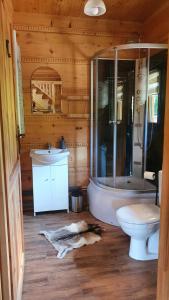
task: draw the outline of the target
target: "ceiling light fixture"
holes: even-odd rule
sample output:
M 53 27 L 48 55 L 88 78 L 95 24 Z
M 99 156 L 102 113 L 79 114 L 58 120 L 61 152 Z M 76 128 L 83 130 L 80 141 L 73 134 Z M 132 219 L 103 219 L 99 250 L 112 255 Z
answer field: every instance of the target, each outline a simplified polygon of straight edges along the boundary
M 106 7 L 103 1 L 104 0 L 88 0 L 86 4 L 85 5 L 84 9 L 84 13 L 89 16 L 98 16 L 103 15 L 106 11 Z

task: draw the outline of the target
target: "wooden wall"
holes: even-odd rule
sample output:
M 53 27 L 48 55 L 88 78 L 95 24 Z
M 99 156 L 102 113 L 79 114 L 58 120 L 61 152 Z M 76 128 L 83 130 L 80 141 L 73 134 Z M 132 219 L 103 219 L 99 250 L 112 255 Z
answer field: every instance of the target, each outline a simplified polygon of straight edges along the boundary
M 17 133 L 16 116 L 15 110 L 16 110 L 14 80 L 13 71 L 14 71 L 12 47 L 12 18 L 13 10 L 11 2 L 7 0 L 1 0 L 0 3 L 0 262 L 1 292 L 3 300 L 21 300 L 23 272 L 23 235 L 22 212 L 21 182 L 20 161 L 18 153 L 18 145 L 16 137 Z M 9 44 L 8 52 L 7 49 L 7 40 Z
M 169 300 L 169 58 L 168 61 L 168 66 L 167 83 L 166 96 L 165 113 L 164 136 L 163 164 L 162 190 L 161 214 L 160 219 L 160 249 L 158 265 L 158 270 L 157 293 L 157 300 Z M 144 23 L 143 28 L 144 36 L 144 40 L 148 42 L 164 42 L 169 44 L 169 2 L 165 5 L 150 18 Z
M 111 46 L 131 40 L 137 40 L 140 32 L 141 24 L 134 22 L 125 22 L 113 21 L 97 20 L 81 18 L 59 17 L 37 14 L 15 13 L 14 18 L 15 28 L 17 32 L 18 42 L 21 48 L 23 77 L 26 135 L 22 142 L 21 151 L 22 173 L 22 178 L 23 190 L 32 190 L 32 184 L 31 160 L 29 154 L 31 148 L 40 148 L 45 146 L 45 144 L 50 143 L 54 146 L 58 146 L 60 136 L 64 136 L 68 147 L 70 151 L 69 166 L 69 186 L 80 185 L 85 188 L 88 184 L 89 172 L 89 119 L 90 103 L 89 99 L 90 73 L 90 59 L 96 51 Z M 61 109 L 62 113 L 53 115 L 32 115 L 31 110 L 30 83 L 32 71 L 41 66 L 48 66 L 54 68 L 60 75 L 63 83 L 62 86 Z
M 158 273 L 157 296 L 158 300 L 164 299 L 162 300 L 169 300 L 169 59 L 168 64 L 167 84 L 166 97 L 165 114 L 164 137 L 164 143 L 163 162 L 163 166 L 162 189 L 162 201 L 161 206 L 160 227 L 160 252 L 158 264 Z

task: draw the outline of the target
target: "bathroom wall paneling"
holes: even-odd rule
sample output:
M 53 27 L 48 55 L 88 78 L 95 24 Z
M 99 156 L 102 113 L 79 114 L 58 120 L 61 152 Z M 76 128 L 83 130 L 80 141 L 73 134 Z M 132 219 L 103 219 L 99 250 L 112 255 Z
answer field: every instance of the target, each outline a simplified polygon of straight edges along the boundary
M 169 183 L 168 185 L 169 177 L 169 122 L 169 67 L 169 58 L 168 61 L 168 69 L 166 91 L 165 115 L 164 130 L 163 160 L 163 166 L 162 189 L 161 216 L 160 217 L 160 241 L 158 267 L 157 292 L 157 300 L 169 300 Z M 169 44 L 169 17 L 169 2 L 167 2 L 161 9 L 153 14 L 143 25 L 143 35 L 144 41 L 149 42 L 164 42 Z
M 169 116 L 169 62 L 168 58 L 168 67 L 167 82 L 166 99 L 165 114 L 164 137 L 164 143 L 163 162 L 163 166 L 162 189 L 162 200 L 161 207 L 160 228 L 160 241 L 158 269 L 158 273 L 157 294 L 157 300 L 169 300 L 169 166 Z
M 18 145 L 16 137 L 17 131 L 15 108 L 15 93 L 13 71 L 12 38 L 12 3 L 7 0 L 1 1 L 0 2 L 0 59 L 1 57 L 0 70 L 1 77 L 0 80 L 0 197 L 0 270 L 1 276 L 2 298 L 4 300 L 17 300 L 21 299 L 23 272 L 23 260 L 24 256 L 23 251 L 23 235 L 22 212 L 21 184 L 20 163 L 18 152 Z M 6 46 L 6 41 L 9 41 L 9 47 L 8 52 Z
M 32 190 L 31 160 L 29 154 L 31 148 L 43 148 L 48 142 L 54 146 L 58 146 L 58 142 L 61 135 L 65 137 L 66 143 L 70 151 L 69 164 L 69 186 L 80 185 L 84 188 L 87 186 L 89 175 L 89 118 L 90 96 L 90 59 L 97 51 L 120 43 L 124 43 L 128 40 L 135 39 L 137 40 L 140 33 L 141 27 L 139 22 L 126 22 L 103 20 L 99 21 L 92 19 L 58 16 L 57 17 L 43 14 L 36 14 L 20 13 L 14 12 L 14 27 L 17 32 L 17 39 L 21 49 L 23 78 L 24 100 L 26 135 L 22 141 L 21 152 L 22 178 L 23 190 L 28 191 Z M 30 84 L 31 76 L 35 69 L 41 66 L 47 66 L 52 68 L 57 71 L 61 78 L 62 82 L 61 109 L 61 113 L 52 115 L 32 115 L 31 108 L 31 101 Z

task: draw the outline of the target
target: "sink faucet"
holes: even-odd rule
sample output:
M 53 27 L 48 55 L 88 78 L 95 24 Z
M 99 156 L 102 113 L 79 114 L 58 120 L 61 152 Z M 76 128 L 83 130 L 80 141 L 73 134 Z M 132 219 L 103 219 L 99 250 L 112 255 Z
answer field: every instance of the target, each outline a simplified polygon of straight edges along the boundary
M 52 146 L 50 143 L 47 143 L 47 147 L 49 151 L 50 150 Z

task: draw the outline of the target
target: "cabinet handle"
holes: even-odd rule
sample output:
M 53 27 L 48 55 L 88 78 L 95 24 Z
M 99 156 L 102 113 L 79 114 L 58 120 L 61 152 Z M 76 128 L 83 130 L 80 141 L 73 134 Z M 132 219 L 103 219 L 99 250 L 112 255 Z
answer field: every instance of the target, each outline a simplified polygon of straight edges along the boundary
M 46 179 L 44 181 L 46 182 L 50 179 Z
M 53 181 L 55 181 L 54 177 L 52 180 Z

